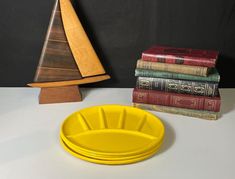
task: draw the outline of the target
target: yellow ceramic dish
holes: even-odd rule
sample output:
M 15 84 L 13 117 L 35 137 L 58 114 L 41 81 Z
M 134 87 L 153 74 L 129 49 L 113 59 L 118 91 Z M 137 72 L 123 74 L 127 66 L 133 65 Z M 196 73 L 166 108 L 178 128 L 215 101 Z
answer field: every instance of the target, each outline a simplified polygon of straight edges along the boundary
M 74 151 L 67 146 L 62 140 L 61 138 L 60 140 L 61 144 L 66 151 L 75 157 L 76 157 L 83 160 L 94 163 L 98 164 L 109 165 L 119 165 L 135 163 L 141 161 L 142 161 L 151 157 L 157 152 L 155 151 L 150 154 L 136 158 L 124 160 L 113 160 L 115 161 L 109 160 L 102 160 L 89 157 L 82 155 Z M 156 150 L 158 150 L 157 148 Z
M 130 156 L 126 155 L 122 156 L 123 155 L 101 155 L 94 152 L 89 152 L 82 150 L 76 150 L 76 147 L 74 150 L 73 146 L 69 146 L 65 141 L 63 141 L 68 147 L 76 152 L 89 157 L 96 158 L 102 158 L 107 160 L 112 159 L 110 160 L 115 160 L 121 158 L 132 158 L 139 156 L 146 155 L 146 154 L 151 152 L 152 151 L 156 148 L 161 146 L 163 142 L 163 138 L 162 141 L 160 141 L 158 145 L 153 147 L 147 151 L 144 152 L 136 155 L 128 155 Z
M 147 152 L 159 145 L 162 141 L 164 136 L 164 127 L 161 121 L 155 116 L 143 110 L 128 106 L 114 105 L 106 105 L 102 106 L 97 106 L 84 109 L 74 113 L 67 118 L 62 125 L 60 135 L 63 140 L 69 148 L 75 151 L 84 151 L 85 153 L 106 156 L 122 156 L 120 157 L 142 154 Z
M 77 151 L 69 147 L 63 140 L 63 139 L 60 138 L 61 142 L 62 142 L 71 150 L 72 150 L 77 153 L 84 156 L 91 158 L 102 160 L 109 160 L 113 161 L 120 160 L 127 160 L 137 158 L 144 156 L 149 155 L 155 152 L 157 152 L 160 147 L 161 147 L 162 143 L 162 142 L 157 146 L 153 148 L 149 151 L 145 153 L 140 154 L 131 156 L 105 156 L 93 154 L 81 152 L 82 151 Z

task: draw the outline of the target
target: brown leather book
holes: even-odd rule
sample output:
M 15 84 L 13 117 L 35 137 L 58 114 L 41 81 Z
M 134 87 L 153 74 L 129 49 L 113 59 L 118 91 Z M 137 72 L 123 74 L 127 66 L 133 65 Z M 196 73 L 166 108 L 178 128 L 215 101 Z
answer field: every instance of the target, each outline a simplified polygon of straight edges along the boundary
M 183 108 L 200 110 L 204 110 L 218 112 L 220 111 L 221 100 L 220 96 L 216 97 L 211 97 L 199 96 L 184 94 L 172 93 L 160 91 L 148 90 L 138 89 L 134 89 L 133 94 L 133 103 L 141 103 L 157 105 L 169 106 Z
M 179 48 L 163 46 L 155 46 L 147 50 L 142 53 L 142 59 L 146 61 L 157 62 L 172 64 L 177 64 L 194 66 L 215 67 L 217 61 L 218 55 L 218 51 L 212 50 L 193 49 L 187 48 Z

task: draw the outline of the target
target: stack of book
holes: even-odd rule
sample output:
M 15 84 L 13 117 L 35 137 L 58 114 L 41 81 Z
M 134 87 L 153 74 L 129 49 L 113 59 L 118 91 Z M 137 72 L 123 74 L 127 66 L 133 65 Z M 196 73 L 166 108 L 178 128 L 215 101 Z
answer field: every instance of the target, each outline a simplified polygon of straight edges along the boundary
M 133 92 L 133 106 L 144 109 L 165 112 L 206 119 L 213 120 L 217 119 L 220 109 L 221 99 L 219 94 L 218 85 L 220 80 L 220 76 L 215 67 L 219 52 L 210 50 L 202 50 L 178 48 L 156 46 L 147 50 L 142 53 L 142 59 L 137 61 L 137 67 L 135 71 L 135 76 L 138 76 L 136 86 Z

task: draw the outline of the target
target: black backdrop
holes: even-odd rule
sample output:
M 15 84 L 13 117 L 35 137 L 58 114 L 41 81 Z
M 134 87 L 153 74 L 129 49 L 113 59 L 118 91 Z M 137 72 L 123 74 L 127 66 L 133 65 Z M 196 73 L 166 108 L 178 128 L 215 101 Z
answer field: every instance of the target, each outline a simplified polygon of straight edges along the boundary
M 98 54 L 108 73 L 112 76 L 112 80 L 95 84 L 95 86 L 116 87 L 133 87 L 135 83 L 134 70 L 136 61 L 140 56 L 142 51 L 155 44 L 169 45 L 179 47 L 185 47 L 220 50 L 221 54 L 218 64 L 218 68 L 221 75 L 221 80 L 220 87 L 235 87 L 235 81 L 233 77 L 235 74 L 235 0 L 179 0 L 175 1 L 169 0 L 74 0 L 74 6 Z M 54 2 L 54 0 L 22 0 L 18 1 L 0 0 L 0 7 L 0 86 L 25 86 L 28 82 L 32 82 L 42 47 Z

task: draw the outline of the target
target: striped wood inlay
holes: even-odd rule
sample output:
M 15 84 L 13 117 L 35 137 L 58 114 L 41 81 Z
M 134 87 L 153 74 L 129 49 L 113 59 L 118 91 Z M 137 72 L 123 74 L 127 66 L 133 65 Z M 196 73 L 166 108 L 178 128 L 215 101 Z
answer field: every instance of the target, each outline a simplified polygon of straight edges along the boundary
M 82 78 L 72 53 L 65 34 L 61 16 L 60 7 L 58 0 L 56 2 L 52 14 L 45 42 L 36 74 L 34 82 L 48 82 L 57 81 L 74 80 Z

